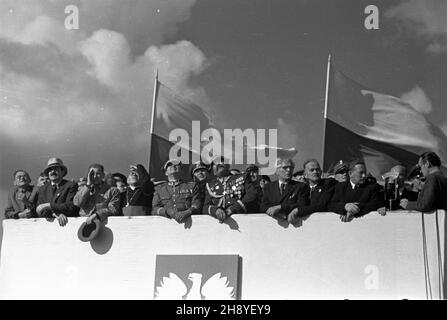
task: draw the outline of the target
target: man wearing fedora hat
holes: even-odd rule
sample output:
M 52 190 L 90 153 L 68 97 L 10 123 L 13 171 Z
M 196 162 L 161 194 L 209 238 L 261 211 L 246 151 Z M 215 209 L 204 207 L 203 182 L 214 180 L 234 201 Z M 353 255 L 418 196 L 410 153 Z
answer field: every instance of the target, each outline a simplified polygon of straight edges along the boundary
M 180 179 L 182 163 L 176 159 L 171 159 L 166 162 L 162 169 L 169 181 L 156 185 L 153 200 L 153 207 L 152 214 L 175 219 L 178 223 L 184 222 L 190 215 L 200 213 L 201 209 L 201 203 L 199 195 L 199 188 L 197 182 L 185 182 Z
M 50 183 L 38 188 L 38 197 L 36 213 L 40 217 L 52 217 L 56 218 L 61 226 L 65 226 L 68 221 L 67 217 L 73 217 L 78 216 L 79 209 L 74 205 L 73 200 L 78 188 L 77 183 L 69 181 L 63 178 L 67 175 L 68 170 L 61 159 L 57 158 L 50 158 L 48 162 L 47 167 L 43 172 L 49 175 Z

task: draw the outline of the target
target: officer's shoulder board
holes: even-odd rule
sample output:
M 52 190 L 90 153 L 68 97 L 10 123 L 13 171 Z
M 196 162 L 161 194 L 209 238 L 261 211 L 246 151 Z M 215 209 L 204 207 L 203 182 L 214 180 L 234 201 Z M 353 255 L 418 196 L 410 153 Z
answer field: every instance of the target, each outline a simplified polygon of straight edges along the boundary
M 167 186 L 168 184 L 168 182 L 166 181 L 165 181 L 158 183 L 155 187 L 154 186 L 155 190 L 159 190 Z
M 183 184 L 188 187 L 191 188 L 193 188 L 196 184 L 196 182 L 192 181 L 186 181 L 188 182 L 184 182 Z

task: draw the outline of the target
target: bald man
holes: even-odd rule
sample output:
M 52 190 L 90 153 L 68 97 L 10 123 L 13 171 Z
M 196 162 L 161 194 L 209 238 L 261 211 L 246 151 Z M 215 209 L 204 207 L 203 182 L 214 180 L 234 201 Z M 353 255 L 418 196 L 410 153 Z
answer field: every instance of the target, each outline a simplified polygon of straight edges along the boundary
M 397 193 L 397 199 L 391 201 L 391 208 L 390 205 L 390 201 L 385 201 L 385 206 L 378 209 L 379 214 L 385 215 L 387 210 L 404 210 L 400 205 L 400 199 L 407 199 L 410 201 L 417 201 L 418 193 L 411 190 L 405 184 L 407 173 L 407 171 L 405 167 L 401 165 L 396 165 L 390 169 L 390 173 L 393 173 L 397 175 L 395 182 L 397 185 L 398 192 Z

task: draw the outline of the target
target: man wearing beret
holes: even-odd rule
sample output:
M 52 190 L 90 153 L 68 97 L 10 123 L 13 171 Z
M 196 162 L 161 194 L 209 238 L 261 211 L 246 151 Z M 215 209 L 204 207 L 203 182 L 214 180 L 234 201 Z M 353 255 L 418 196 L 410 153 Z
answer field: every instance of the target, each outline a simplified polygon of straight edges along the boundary
M 276 164 L 276 175 L 278 176 L 278 180 L 268 184 L 264 188 L 264 192 L 261 205 L 261 212 L 265 212 L 272 217 L 286 220 L 291 212 L 294 208 L 307 206 L 309 202 L 309 186 L 305 183 L 292 180 L 295 164 L 292 159 L 277 159 Z
M 73 200 L 78 188 L 77 183 L 64 179 L 68 172 L 67 168 L 59 158 L 50 158 L 47 167 L 43 172 L 49 175 L 50 183 L 38 188 L 38 196 L 36 212 L 39 217 L 52 217 L 56 218 L 61 226 L 65 226 L 68 221 L 67 217 L 74 217 L 78 216 L 79 209 L 74 205 Z
M 205 200 L 202 213 L 210 215 L 222 222 L 228 217 L 236 213 L 253 213 L 252 209 L 257 203 L 258 195 L 258 191 L 254 188 L 252 184 L 246 184 L 244 175 L 231 175 L 229 164 L 226 164 L 224 158 L 220 156 L 214 159 L 212 163 L 214 176 L 206 185 L 206 189 Z
M 200 213 L 201 208 L 201 204 L 198 185 L 194 182 L 184 182 L 180 179 L 182 163 L 176 159 L 171 159 L 166 162 L 162 168 L 169 181 L 157 185 L 155 188 L 152 206 L 152 215 L 162 216 L 175 219 L 179 223 L 183 223 L 190 215 Z

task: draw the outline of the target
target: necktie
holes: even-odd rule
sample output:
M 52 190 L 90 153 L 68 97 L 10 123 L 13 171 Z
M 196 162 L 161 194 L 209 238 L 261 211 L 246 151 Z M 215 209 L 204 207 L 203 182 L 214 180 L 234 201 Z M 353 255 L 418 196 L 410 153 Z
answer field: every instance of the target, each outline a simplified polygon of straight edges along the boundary
M 285 191 L 286 185 L 287 184 L 283 183 L 281 185 L 281 195 L 283 195 Z
M 56 193 L 57 187 L 57 185 L 53 185 L 52 187 L 53 197 Z

